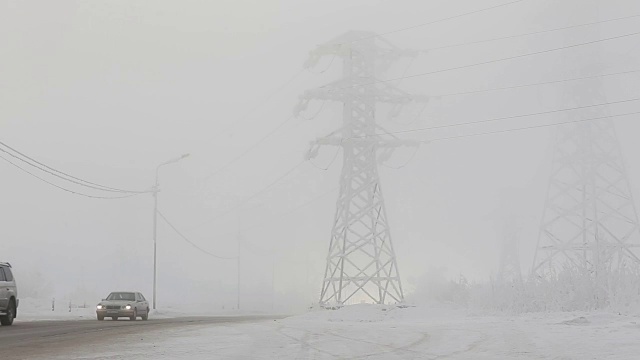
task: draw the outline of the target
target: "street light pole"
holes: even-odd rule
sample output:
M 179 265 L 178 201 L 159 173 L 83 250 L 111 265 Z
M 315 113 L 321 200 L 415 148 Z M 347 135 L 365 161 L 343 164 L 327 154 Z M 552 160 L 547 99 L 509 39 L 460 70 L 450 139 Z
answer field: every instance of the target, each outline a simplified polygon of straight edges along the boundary
M 236 256 L 237 264 L 237 277 L 236 308 L 239 312 L 240 308 L 240 302 L 241 280 L 241 265 L 240 261 L 242 233 L 241 221 L 240 220 L 238 225 L 237 242 L 237 258 Z
M 160 165 L 156 169 L 156 178 L 153 194 L 154 200 L 153 223 L 153 309 L 156 310 L 156 293 L 157 271 L 157 213 L 158 195 L 159 187 L 158 172 Z
M 154 204 L 153 219 L 153 244 L 154 248 L 153 253 L 153 309 L 156 310 L 156 303 L 157 295 L 156 297 L 157 283 L 157 224 L 158 202 L 159 182 L 159 171 L 160 167 L 166 165 L 170 164 L 175 163 L 189 156 L 189 154 L 185 154 L 180 157 L 170 160 L 160 164 L 156 168 L 155 184 L 153 187 Z

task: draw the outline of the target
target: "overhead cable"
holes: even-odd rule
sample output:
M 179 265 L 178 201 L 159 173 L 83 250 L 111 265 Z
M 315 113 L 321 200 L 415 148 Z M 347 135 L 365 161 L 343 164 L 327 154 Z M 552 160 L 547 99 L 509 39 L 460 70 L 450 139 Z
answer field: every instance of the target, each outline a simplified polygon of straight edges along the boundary
M 309 159 L 310 164 L 311 164 L 318 169 L 324 171 L 328 170 L 333 164 L 337 159 L 339 153 L 341 149 L 342 148 L 338 146 L 335 153 L 329 163 L 324 167 L 318 165 L 314 163 L 312 159 Z
M 510 119 L 526 117 L 549 114 L 589 108 L 609 105 L 640 101 L 640 98 L 632 98 L 623 100 L 606 102 L 595 104 L 546 111 L 515 115 L 511 116 L 487 119 L 483 120 L 466 122 L 462 123 L 448 124 L 434 126 L 415 129 L 411 129 L 395 131 L 377 134 L 357 136 L 351 137 L 352 139 L 363 138 L 386 135 L 396 135 L 408 133 L 427 131 L 461 126 L 474 125 L 500 121 Z
M 299 205 L 275 216 L 275 218 L 280 218 L 291 214 L 296 212 L 301 209 L 306 207 L 332 193 L 339 189 L 339 186 L 335 186 L 327 191 L 323 192 Z M 249 225 L 241 229 L 244 231 L 262 227 L 266 224 L 263 223 L 253 223 L 253 225 Z
M 241 201 L 238 205 L 203 222 L 193 227 L 189 230 L 195 229 L 207 224 L 215 221 L 239 209 L 247 203 L 253 199 L 259 196 L 277 184 L 293 172 L 304 164 L 307 160 L 303 160 L 291 168 L 265 187 Z
M 524 127 L 501 130 L 491 131 L 486 132 L 452 136 L 420 141 L 422 143 L 427 143 L 465 138 L 469 137 L 482 136 L 505 133 L 530 130 L 548 127 L 553 127 L 576 123 L 582 123 L 601 120 L 634 115 L 640 115 L 640 111 L 623 114 L 602 116 L 594 118 L 565 121 L 555 123 L 535 125 Z
M 580 77 L 571 78 L 567 79 L 555 80 L 517 85 L 485 89 L 441 94 L 429 95 L 433 98 L 438 98 L 456 96 L 473 94 L 497 91 L 506 90 L 552 84 L 563 83 L 584 80 L 608 77 L 620 75 L 626 75 L 640 72 L 640 70 L 632 70 L 628 71 L 625 71 Z
M 222 172 L 238 161 L 245 157 L 245 156 L 251 152 L 261 144 L 272 136 L 288 123 L 293 117 L 292 115 L 286 119 L 268 133 L 262 137 L 256 142 L 244 151 L 221 167 L 216 170 L 204 179 L 207 180 Z
M 237 259 L 239 256 L 229 257 L 225 257 L 217 255 L 205 250 L 193 242 L 189 239 L 172 224 L 158 209 L 157 213 L 165 222 L 170 228 L 172 228 L 175 233 L 186 242 L 196 249 L 203 253 L 218 259 L 227 260 Z
M 411 26 L 389 31 L 370 36 L 364 37 L 351 41 L 351 43 L 379 37 L 404 31 L 411 30 L 430 25 L 443 22 L 454 19 L 466 16 L 484 12 L 503 7 L 522 2 L 527 1 L 528 0 L 519 0 L 510 2 L 497 5 L 468 12 L 448 17 Z
M 87 187 L 108 192 L 131 193 L 135 194 L 146 193 L 151 191 L 139 191 L 119 189 L 102 185 L 79 178 L 49 166 L 21 152 L 5 143 L 0 140 L 0 144 L 10 150 L 23 157 L 23 159 L 0 148 L 0 151 L 4 152 L 9 155 L 33 167 L 67 181 L 75 183 Z M 30 161 L 38 165 L 31 164 Z
M 337 186 L 332 188 L 327 191 L 323 192 L 299 205 L 276 216 L 278 218 L 286 216 L 296 212 L 301 209 L 306 207 L 324 197 L 334 192 L 340 188 Z M 245 230 L 251 229 L 255 228 L 260 227 L 261 224 L 257 224 L 252 226 L 248 226 Z
M 549 29 L 519 34 L 480 40 L 461 43 L 428 48 L 426 51 L 439 50 L 458 47 L 489 42 L 509 39 L 528 36 L 546 33 L 559 31 L 588 26 L 630 19 L 640 17 L 640 15 L 637 14 L 628 16 L 610 19 L 603 20 L 592 22 Z
M 45 168 L 32 163 L 24 159 L 1 148 L 0 147 L 0 151 L 26 164 L 35 168 L 58 178 L 78 185 L 97 190 L 101 191 L 117 193 L 123 193 L 140 194 L 145 192 L 127 192 L 115 190 L 107 189 L 100 187 L 91 185 L 62 176 L 53 171 L 50 171 Z
M 247 112 L 246 112 L 244 116 L 238 118 L 228 126 L 221 130 L 216 133 L 210 140 L 211 141 L 217 139 L 221 135 L 225 133 L 236 126 L 240 123 L 247 120 L 251 114 L 261 107 L 267 103 L 277 94 L 284 89 L 295 80 L 298 76 L 304 72 L 304 67 L 297 72 L 289 79 L 277 88 L 271 92 L 260 101 Z
M 11 161 L 4 157 L 0 155 L 0 159 L 1 159 L 22 171 L 37 179 L 57 188 L 66 192 L 85 197 L 97 199 L 105 199 L 109 200 L 114 199 L 121 199 L 136 196 L 141 194 L 136 193 L 120 196 L 115 196 L 111 197 L 105 196 L 96 196 L 83 193 L 68 189 L 51 182 L 23 168 Z
M 351 85 L 338 88 L 339 89 L 345 89 L 364 86 L 374 85 L 380 83 L 384 83 L 396 81 L 403 79 L 413 78 L 431 75 L 453 71 L 501 62 L 523 58 L 548 53 L 575 48 L 603 42 L 625 38 L 640 35 L 640 32 L 636 32 L 627 34 L 575 44 L 534 52 L 528 53 L 502 58 L 485 61 L 477 63 L 459 66 L 438 70 L 414 74 L 401 77 L 372 81 L 367 83 Z

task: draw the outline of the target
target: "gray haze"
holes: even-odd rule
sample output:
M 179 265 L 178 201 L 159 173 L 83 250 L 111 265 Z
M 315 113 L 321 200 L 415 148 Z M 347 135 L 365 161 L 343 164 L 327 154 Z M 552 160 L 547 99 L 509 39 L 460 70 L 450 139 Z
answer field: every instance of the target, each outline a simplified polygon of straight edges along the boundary
M 314 120 L 294 119 L 240 161 L 207 178 L 289 117 L 302 91 L 339 79 L 342 64 L 323 61 L 316 70 L 332 65 L 325 74 L 299 73 L 310 49 L 348 30 L 387 32 L 505 2 L 493 0 L 427 1 L 194 0 L 182 1 L 22 1 L 0 0 L 0 139 L 44 163 L 84 179 L 115 187 L 146 190 L 153 185 L 156 165 L 186 152 L 192 156 L 161 169 L 159 209 L 199 247 L 224 257 L 236 256 L 240 244 L 243 307 L 269 310 L 274 303 L 302 307 L 317 301 L 334 213 L 341 159 L 331 163 L 336 150 L 324 147 L 315 162 L 319 168 L 332 164 L 326 172 L 306 164 L 235 212 L 239 202 L 269 185 L 302 159 L 310 141 L 341 126 L 340 105 L 328 103 Z M 551 163 L 553 128 L 531 130 L 426 144 L 406 166 L 398 170 L 382 167 L 380 171 L 401 277 L 410 291 L 433 268 L 444 268 L 445 276 L 485 280 L 497 272 L 504 222 L 519 222 L 523 272 L 531 265 Z M 115 289 L 136 289 L 151 297 L 153 196 L 146 194 L 122 200 L 88 199 L 60 191 L 0 161 L 0 260 L 13 262 L 19 281 L 41 292 L 37 295 L 93 302 Z M 591 1 L 577 0 L 527 1 L 491 11 L 384 36 L 399 46 L 417 50 L 620 17 L 640 12 L 640 3 L 632 0 L 605 1 L 596 14 Z M 404 80 L 398 85 L 409 92 L 433 95 L 581 76 L 593 54 L 600 53 L 605 73 L 637 69 L 640 57 L 637 37 L 612 41 L 581 52 L 557 52 Z M 235 306 L 236 261 L 215 259 L 188 245 L 159 219 L 158 232 L 158 298 L 160 306 L 188 298 L 194 303 L 210 303 L 216 308 Z M 393 124 L 382 109 L 378 114 L 381 125 L 393 130 L 469 121 L 563 108 L 561 84 L 430 100 L 426 110 L 410 125 Z M 458 66 L 638 31 L 637 19 L 599 25 L 591 34 L 573 30 L 427 52 L 416 59 L 407 73 L 412 74 Z M 639 122 L 627 116 L 615 121 L 637 201 L 640 197 Z M 406 136 L 418 139 L 564 120 L 563 114 L 511 120 L 498 126 L 475 126 Z M 604 80 L 609 100 L 637 98 L 638 74 Z M 398 151 L 387 164 L 394 168 L 408 161 L 412 153 Z M 380 77 L 400 77 L 408 64 L 405 60 Z M 612 111 L 634 111 L 633 104 L 616 106 Z M 311 117 L 321 104 L 312 104 L 306 116 Z M 414 118 L 406 113 L 397 121 L 409 123 Z M 317 201 L 295 209 L 324 193 Z

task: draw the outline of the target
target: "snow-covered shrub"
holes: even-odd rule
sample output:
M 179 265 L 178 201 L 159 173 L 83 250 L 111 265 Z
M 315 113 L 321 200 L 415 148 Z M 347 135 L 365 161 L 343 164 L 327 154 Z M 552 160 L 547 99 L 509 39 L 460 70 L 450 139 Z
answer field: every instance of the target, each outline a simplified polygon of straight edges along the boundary
M 640 314 L 640 271 L 626 268 L 619 270 L 604 269 L 598 273 L 577 267 L 567 267 L 544 277 L 531 277 L 527 280 L 502 282 L 491 279 L 485 282 L 467 282 L 462 275 L 458 281 L 446 280 L 442 272 L 434 271 L 430 272 L 414 284 L 415 289 L 406 296 L 408 304 L 418 304 L 445 303 L 467 308 L 476 313 L 507 313 L 512 314 L 532 312 L 581 311 L 606 310 L 628 314 Z
M 419 305 L 438 303 L 442 303 L 466 306 L 469 295 L 468 289 L 469 285 L 466 279 L 461 275 L 458 281 L 447 280 L 444 274 L 445 268 L 432 268 L 428 272 L 418 279 L 412 281 L 413 288 L 408 290 L 405 297 L 405 301 L 410 304 Z
M 470 294 L 469 307 L 475 310 L 494 311 L 513 313 L 563 311 L 588 311 L 603 309 L 626 313 L 635 313 L 640 312 L 640 272 L 626 269 L 618 271 L 604 271 L 597 273 L 575 267 L 567 268 L 543 278 L 534 277 L 522 282 L 497 283 L 493 282 L 476 284 L 469 288 Z

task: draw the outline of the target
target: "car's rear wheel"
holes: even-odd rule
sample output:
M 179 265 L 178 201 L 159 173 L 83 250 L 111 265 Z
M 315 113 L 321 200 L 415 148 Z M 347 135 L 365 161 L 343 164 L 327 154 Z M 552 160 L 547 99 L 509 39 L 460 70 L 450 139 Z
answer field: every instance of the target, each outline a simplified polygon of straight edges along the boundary
M 6 311 L 6 315 L 0 316 L 0 324 L 6 326 L 12 325 L 13 321 L 15 317 L 15 304 L 13 299 L 12 299 L 9 304 Z
M 137 311 L 135 308 L 133 314 L 130 318 L 131 321 L 135 321 L 137 317 Z
M 118 317 L 112 317 L 112 320 L 117 321 L 118 319 Z
M 97 316 L 97 320 L 102 321 L 104 320 L 104 316 L 98 315 Z

